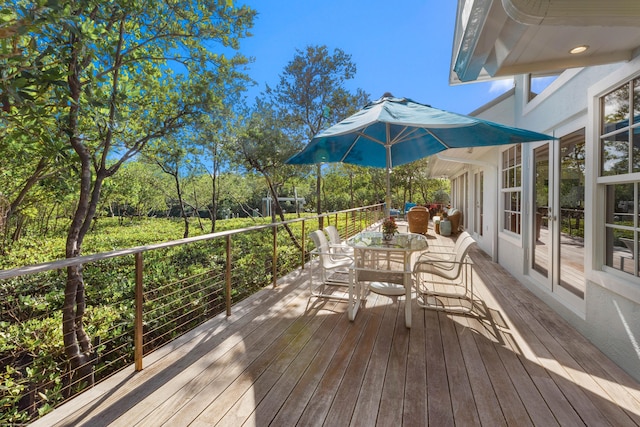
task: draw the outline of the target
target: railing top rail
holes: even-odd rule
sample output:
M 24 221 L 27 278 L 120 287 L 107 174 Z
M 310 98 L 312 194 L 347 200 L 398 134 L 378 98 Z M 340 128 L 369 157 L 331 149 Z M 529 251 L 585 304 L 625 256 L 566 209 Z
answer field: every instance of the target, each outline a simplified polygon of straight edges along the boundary
M 278 222 L 237 229 L 229 230 L 166 242 L 104 252 L 48 262 L 5 270 L 0 270 L 0 280 L 4 280 L 25 275 L 39 273 L 112 258 L 146 252 L 154 250 L 163 249 L 186 244 L 215 239 L 238 234 L 270 228 L 277 226 L 316 219 L 342 213 L 354 212 L 360 210 L 380 207 L 380 204 L 376 204 L 367 206 L 306 217 L 293 219 L 282 222 Z

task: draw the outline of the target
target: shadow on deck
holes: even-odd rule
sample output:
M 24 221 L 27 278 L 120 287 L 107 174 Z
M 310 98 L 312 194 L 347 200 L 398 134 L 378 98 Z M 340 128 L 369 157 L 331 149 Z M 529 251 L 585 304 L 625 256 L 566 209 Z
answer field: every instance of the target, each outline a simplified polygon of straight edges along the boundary
M 277 289 L 267 288 L 238 304 L 229 318 L 222 315 L 144 358 L 145 370 L 134 374 L 132 367 L 101 383 L 34 423 L 34 425 L 146 426 L 276 425 L 374 425 L 437 426 L 562 425 L 627 426 L 640 425 L 640 385 L 480 250 L 473 249 L 471 256 L 475 264 L 474 277 L 475 303 L 474 315 L 455 315 L 419 309 L 414 298 L 412 329 L 404 327 L 404 298 L 396 300 L 371 293 L 354 322 L 348 322 L 345 303 L 307 299 L 306 285 L 309 269 L 299 270 L 281 281 Z

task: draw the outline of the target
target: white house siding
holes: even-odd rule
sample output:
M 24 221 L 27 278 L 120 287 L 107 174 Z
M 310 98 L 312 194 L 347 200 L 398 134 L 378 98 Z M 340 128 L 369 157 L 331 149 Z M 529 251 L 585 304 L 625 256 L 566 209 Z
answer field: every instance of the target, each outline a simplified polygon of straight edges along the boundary
M 515 95 L 473 113 L 479 117 L 561 137 L 581 128 L 586 128 L 587 169 L 586 174 L 585 215 L 585 300 L 567 300 L 561 295 L 553 292 L 529 274 L 527 257 L 531 238 L 529 234 L 530 210 L 523 209 L 522 237 L 499 231 L 499 223 L 489 219 L 494 211 L 499 219 L 502 207 L 498 204 L 500 189 L 499 174 L 496 173 L 504 147 L 500 147 L 480 159 L 493 165 L 485 167 L 485 232 L 480 244 L 482 249 L 497 257 L 498 262 L 575 327 L 632 376 L 640 381 L 640 279 L 604 272 L 600 266 L 598 248 L 602 246 L 601 226 L 594 217 L 601 207 L 596 191 L 597 170 L 594 170 L 594 156 L 598 156 L 598 142 L 593 127 L 597 125 L 596 101 L 598 97 L 640 73 L 640 57 L 630 62 L 568 70 L 531 102 L 525 103 L 527 86 L 524 75 L 517 77 Z M 530 143 L 523 146 L 523 202 L 531 201 L 530 163 L 533 148 Z M 469 171 L 471 195 L 473 193 L 473 173 Z M 469 170 L 477 170 L 478 166 L 471 166 Z M 465 223 L 469 227 L 474 223 L 470 221 Z

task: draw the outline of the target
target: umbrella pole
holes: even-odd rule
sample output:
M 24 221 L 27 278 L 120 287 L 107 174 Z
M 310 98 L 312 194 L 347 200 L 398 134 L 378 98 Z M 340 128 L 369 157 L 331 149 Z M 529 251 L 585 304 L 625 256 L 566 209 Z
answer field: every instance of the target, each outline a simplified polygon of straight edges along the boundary
M 387 122 L 386 127 L 386 141 L 385 145 L 386 151 L 386 187 L 385 210 L 385 214 L 386 218 L 390 218 L 391 200 L 391 188 L 390 179 L 392 163 L 391 162 L 391 156 L 390 133 L 390 126 Z
M 390 171 L 388 167 L 387 169 L 386 178 L 386 188 L 385 209 L 385 215 L 387 218 L 390 217 L 391 197 L 390 175 Z

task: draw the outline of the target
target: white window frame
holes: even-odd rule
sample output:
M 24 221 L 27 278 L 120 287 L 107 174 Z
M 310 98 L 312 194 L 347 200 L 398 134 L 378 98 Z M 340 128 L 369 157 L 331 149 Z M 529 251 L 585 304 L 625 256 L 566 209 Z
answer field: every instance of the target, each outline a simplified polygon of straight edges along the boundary
M 600 128 L 601 106 L 600 99 L 607 94 L 628 82 L 640 77 L 640 55 L 611 73 L 604 79 L 590 87 L 588 91 L 590 124 L 587 128 L 587 138 L 588 152 L 586 166 L 592 178 L 587 180 L 587 185 L 585 197 L 585 206 L 594 207 L 585 211 L 585 221 L 590 224 L 591 245 L 586 245 L 592 249 L 585 253 L 585 275 L 588 280 L 606 289 L 632 301 L 640 304 L 640 279 L 607 266 L 602 262 L 605 258 L 605 233 L 604 229 L 605 215 L 606 185 L 619 182 L 618 177 L 614 176 L 600 176 Z M 640 180 L 640 175 L 628 174 L 626 182 Z
M 627 139 L 631 142 L 630 146 L 634 146 L 634 131 L 640 130 L 640 121 L 634 120 L 634 116 L 640 116 L 634 113 L 634 93 L 634 89 L 640 91 L 640 78 L 631 78 L 598 98 L 599 111 L 597 133 L 597 151 L 600 160 L 599 164 L 597 181 L 601 192 L 605 194 L 605 201 L 602 205 L 605 210 L 602 216 L 603 220 L 600 224 L 603 228 L 602 232 L 604 236 L 604 249 L 600 263 L 612 270 L 618 270 L 621 274 L 628 275 L 637 279 L 640 275 L 637 267 L 638 251 L 637 240 L 640 236 L 640 225 L 638 221 L 640 198 L 639 190 L 640 184 L 640 172 L 632 170 L 634 156 L 631 149 L 627 146 L 626 155 L 620 158 L 627 160 L 627 171 L 616 174 L 604 174 L 602 164 L 603 140 L 613 138 L 617 135 L 627 135 Z M 604 114 L 604 99 L 618 90 L 628 88 L 627 99 L 623 101 L 629 109 L 627 123 L 617 121 L 618 127 L 612 131 L 605 132 L 603 120 Z M 621 236 L 636 242 L 632 247 L 631 260 L 621 256 L 619 268 L 616 268 L 614 254 L 614 236 Z M 607 197 L 608 189 L 622 188 L 626 186 L 631 189 L 631 194 L 624 199 L 625 206 L 609 206 L 613 201 Z M 631 215 L 631 224 L 624 224 L 622 220 Z M 630 272 L 628 267 L 623 268 L 623 260 L 633 267 Z M 612 211 L 611 221 L 607 217 L 607 207 Z M 627 205 L 630 201 L 631 207 L 630 214 Z
M 522 240 L 523 212 L 523 163 L 523 150 L 521 144 L 516 144 L 500 152 L 499 166 L 500 176 L 500 232 L 512 237 L 518 240 Z M 506 228 L 506 215 L 508 211 L 512 214 L 519 215 L 519 233 Z M 514 178 L 519 169 L 519 186 L 507 187 L 505 181 L 505 172 L 511 169 L 514 169 Z M 511 204 L 507 205 L 506 200 L 506 195 L 516 193 L 519 197 L 519 210 L 511 209 Z M 519 150 L 519 163 L 514 163 L 505 167 L 505 154 L 514 152 L 514 159 L 517 158 L 516 154 Z

